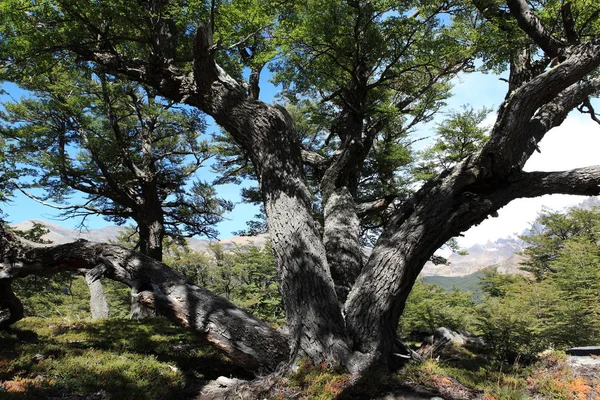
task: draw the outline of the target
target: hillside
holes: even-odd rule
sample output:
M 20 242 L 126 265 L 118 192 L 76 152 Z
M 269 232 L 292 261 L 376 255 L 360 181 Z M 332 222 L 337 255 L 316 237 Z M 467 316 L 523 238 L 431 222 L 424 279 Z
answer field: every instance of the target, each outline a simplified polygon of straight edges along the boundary
M 44 225 L 50 232 L 42 237 L 43 239 L 48 240 L 56 244 L 61 244 L 75 241 L 79 239 L 84 239 L 93 242 L 107 242 L 116 241 L 119 235 L 126 228 L 119 226 L 110 226 L 99 229 L 90 229 L 76 230 L 63 227 L 57 224 L 41 220 L 27 220 L 10 226 L 19 230 L 27 230 L 32 228 L 34 222 Z M 253 244 L 259 246 L 263 246 L 266 241 L 266 235 L 259 235 L 254 237 L 244 236 L 237 236 L 230 238 L 220 240 L 220 242 L 226 248 L 236 245 Z M 198 251 L 204 251 L 211 242 L 211 240 L 204 240 L 195 238 L 191 238 L 187 240 L 191 249 Z
M 519 263 L 523 257 L 514 254 L 522 249 L 522 241 L 514 238 L 507 238 L 484 244 L 478 244 L 468 249 L 468 255 L 461 256 L 457 254 L 453 254 L 449 257 L 450 265 L 440 265 L 436 266 L 431 263 L 427 263 L 423 271 L 423 276 L 458 277 L 470 275 L 491 265 L 496 265 L 501 273 L 519 273 Z M 12 225 L 15 229 L 24 230 L 31 229 L 34 222 L 42 224 L 50 231 L 43 238 L 57 244 L 67 243 L 80 239 L 84 239 L 94 242 L 105 242 L 116 241 L 118 236 L 125 228 L 117 226 L 110 226 L 99 229 L 77 230 L 66 228 L 51 222 L 40 220 L 29 220 Z M 236 245 L 253 244 L 262 247 L 266 241 L 267 235 L 252 236 L 239 236 L 223 239 L 219 242 L 226 248 Z M 189 238 L 188 242 L 191 249 L 203 252 L 212 241 L 194 238 Z
M 451 254 L 448 258 L 450 265 L 435 265 L 430 262 L 426 264 L 422 272 L 423 276 L 457 277 L 470 275 L 490 266 L 496 266 L 499 272 L 508 274 L 523 273 L 519 268 L 524 258 L 516 253 L 523 250 L 524 242 L 517 238 L 502 238 L 493 242 L 489 241 L 484 244 L 477 244 L 467 249 L 468 255 Z

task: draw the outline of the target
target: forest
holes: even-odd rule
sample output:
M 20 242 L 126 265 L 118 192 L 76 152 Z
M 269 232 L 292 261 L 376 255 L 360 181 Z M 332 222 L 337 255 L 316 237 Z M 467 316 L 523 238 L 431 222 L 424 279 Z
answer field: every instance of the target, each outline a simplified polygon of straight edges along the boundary
M 91 318 L 120 314 L 127 303 L 134 320 L 161 316 L 186 329 L 254 380 L 245 385 L 249 397 L 294 375 L 301 380 L 320 370 L 344 396 L 374 375 L 386 377 L 404 371 L 407 380 L 425 383 L 429 372 L 404 366 L 415 353 L 407 344 L 411 331 L 435 329 L 435 325 L 471 330 L 481 336 L 495 365 L 535 362 L 542 350 L 597 341 L 596 315 L 597 217 L 594 210 L 540 215 L 540 234 L 527 236 L 525 276 L 503 276 L 489 269 L 480 283 L 485 300 L 478 306 L 468 294 L 444 291 L 418 281 L 425 262 L 447 263 L 435 252 L 443 246 L 458 252 L 455 237 L 492 216 L 513 200 L 552 194 L 600 196 L 600 165 L 561 171 L 530 171 L 523 168 L 547 133 L 576 111 L 599 123 L 593 101 L 600 88 L 600 9 L 591 0 L 515 0 L 397 1 L 141 0 L 133 2 L 117 0 L 4 0 L 0 5 L 0 79 L 29 94 L 4 103 L 0 112 L 0 195 L 6 201 L 17 192 L 55 208 L 68 219 L 98 215 L 117 225 L 132 224 L 131 232 L 118 243 L 96 243 L 83 240 L 64 244 L 40 243 L 42 228 L 22 233 L 0 226 L 0 328 L 9 331 L 42 303 L 85 283 L 91 292 Z M 231 254 L 214 244 L 207 255 L 190 254 L 185 239 L 194 236 L 217 237 L 215 226 L 235 205 L 215 189 L 223 183 L 244 184 L 243 199 L 261 207 L 243 234 L 269 233 L 266 248 L 238 247 Z M 477 71 L 501 76 L 507 95 L 497 109 L 469 107 L 448 111 L 445 107 L 457 79 Z M 435 137 L 425 150 L 416 150 L 414 133 L 422 127 L 433 130 Z M 266 77 L 281 90 L 275 100 L 266 103 L 261 96 Z M 106 298 L 111 291 L 122 307 L 110 307 Z M 211 182 L 201 175 L 207 166 L 217 176 Z M 445 117 L 432 128 L 427 124 L 441 115 Z M 494 121 L 490 128 L 482 124 L 490 114 Z

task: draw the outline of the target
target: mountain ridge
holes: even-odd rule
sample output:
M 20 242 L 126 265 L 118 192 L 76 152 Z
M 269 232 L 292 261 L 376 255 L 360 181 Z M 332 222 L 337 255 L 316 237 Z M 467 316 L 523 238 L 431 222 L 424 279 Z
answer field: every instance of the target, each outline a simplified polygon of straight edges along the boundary
M 477 244 L 468 249 L 468 255 L 451 254 L 448 258 L 450 265 L 435 265 L 428 261 L 421 274 L 425 276 L 456 277 L 469 275 L 492 265 L 497 265 L 500 273 L 523 273 L 518 268 L 523 258 L 513 253 L 523 250 L 523 242 L 516 238 L 505 238 L 483 244 Z M 56 244 L 62 244 L 84 239 L 94 242 L 116 242 L 119 234 L 125 231 L 125 227 L 117 226 L 109 226 L 97 229 L 85 229 L 79 230 L 67 228 L 55 223 L 42 220 L 27 220 L 11 225 L 14 229 L 27 230 L 32 228 L 34 223 L 39 223 L 45 226 L 50 232 L 41 238 Z M 257 236 L 236 236 L 218 241 L 227 249 L 237 245 L 249 244 L 262 246 L 266 243 L 267 235 L 259 235 Z M 204 239 L 190 238 L 188 244 L 192 250 L 205 252 L 210 243 L 217 241 Z

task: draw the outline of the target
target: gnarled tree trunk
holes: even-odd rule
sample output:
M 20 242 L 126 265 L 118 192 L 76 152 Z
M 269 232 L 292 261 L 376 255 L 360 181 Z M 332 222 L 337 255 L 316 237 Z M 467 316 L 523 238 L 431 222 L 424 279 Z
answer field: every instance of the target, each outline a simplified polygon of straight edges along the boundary
M 275 371 L 280 364 L 288 360 L 288 341 L 286 336 L 224 299 L 202 288 L 190 284 L 185 277 L 162 263 L 118 245 L 96 244 L 82 240 L 72 243 L 60 245 L 40 245 L 20 239 L 2 227 L 0 233 L 2 241 L 0 269 L 0 289 L 3 289 L 0 306 L 9 305 L 11 312 L 10 324 L 22 318 L 16 298 L 9 289 L 9 283 L 14 279 L 33 274 L 50 274 L 62 271 L 94 270 L 102 269 L 105 276 L 133 287 L 143 287 L 148 288 L 137 293 L 137 299 L 145 305 L 154 308 L 176 323 L 194 330 L 236 363 L 250 371 L 260 374 Z

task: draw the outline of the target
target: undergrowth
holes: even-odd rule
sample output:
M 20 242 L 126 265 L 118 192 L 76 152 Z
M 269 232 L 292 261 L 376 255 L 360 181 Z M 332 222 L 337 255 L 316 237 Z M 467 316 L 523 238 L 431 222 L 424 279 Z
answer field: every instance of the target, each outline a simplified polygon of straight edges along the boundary
M 16 323 L 10 332 L 0 332 L 0 399 L 82 398 L 140 399 L 180 399 L 190 397 L 206 380 L 213 379 L 221 375 L 244 374 L 241 370 L 202 343 L 190 332 L 172 325 L 167 321 L 160 318 L 142 321 L 119 319 L 109 319 L 98 321 L 71 321 L 67 319 L 27 318 Z

